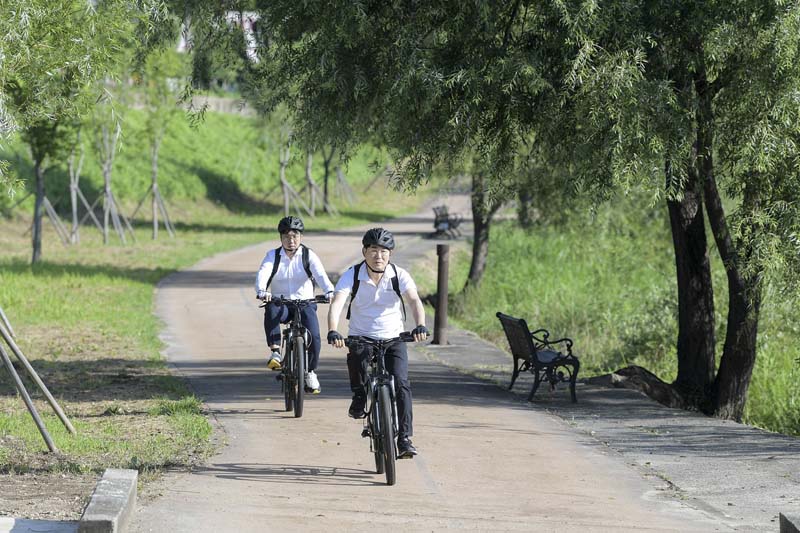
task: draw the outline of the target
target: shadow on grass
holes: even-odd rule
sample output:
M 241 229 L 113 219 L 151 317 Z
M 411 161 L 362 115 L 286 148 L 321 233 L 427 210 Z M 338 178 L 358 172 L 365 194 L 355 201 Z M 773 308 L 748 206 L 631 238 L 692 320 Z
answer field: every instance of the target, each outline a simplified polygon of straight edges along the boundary
M 177 399 L 186 396 L 188 391 L 183 382 L 171 375 L 161 362 L 152 362 L 108 357 L 89 360 L 32 360 L 31 364 L 52 394 L 58 399 L 71 402 L 128 401 L 163 397 Z M 17 392 L 7 371 L 4 367 L 0 375 L 0 397 L 16 396 Z M 33 398 L 44 399 L 44 395 L 29 378 L 25 370 L 15 360 L 15 367 Z
M 241 190 L 239 184 L 229 177 L 201 167 L 192 167 L 191 172 L 195 173 L 206 186 L 206 195 L 208 199 L 223 206 L 233 213 L 255 215 L 279 215 L 283 209 L 279 205 L 256 199 Z
M 19 259 L 12 259 L 6 262 L 0 262 L 4 271 L 9 273 L 18 274 L 31 273 L 36 276 L 57 277 L 68 277 L 77 276 L 81 277 L 104 276 L 111 278 L 123 278 L 155 285 L 160 280 L 169 274 L 175 271 L 174 269 L 158 267 L 152 268 L 130 268 L 107 265 L 86 265 L 55 263 L 43 260 L 32 266 L 27 260 Z

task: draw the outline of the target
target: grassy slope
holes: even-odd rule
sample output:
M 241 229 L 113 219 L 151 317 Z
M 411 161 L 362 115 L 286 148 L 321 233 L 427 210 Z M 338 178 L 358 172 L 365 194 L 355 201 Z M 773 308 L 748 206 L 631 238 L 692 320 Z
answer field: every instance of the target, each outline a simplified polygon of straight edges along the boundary
M 266 197 L 270 181 L 253 181 L 254 169 L 271 163 L 254 155 L 250 175 L 241 171 L 245 154 L 266 153 L 255 145 L 249 119 L 211 114 L 197 132 L 177 122 L 163 145 L 162 186 L 179 233 L 177 240 L 169 240 L 163 230 L 159 241 L 150 240 L 147 220 L 138 220 L 137 243 L 124 246 L 112 234 L 112 242 L 105 247 L 97 230 L 84 225 L 81 246 L 63 247 L 46 221 L 43 263 L 30 267 L 30 236 L 25 234 L 32 200 L 24 201 L 11 220 L 0 220 L 0 304 L 10 317 L 22 347 L 79 430 L 79 437 L 67 436 L 40 397 L 36 403 L 63 455 L 49 455 L 22 402 L 16 397 L 6 371 L 0 372 L 0 471 L 50 470 L 91 471 L 111 466 L 153 469 L 172 464 L 187 465 L 207 453 L 210 430 L 197 402 L 178 379 L 170 376 L 160 358 L 159 324 L 152 313 L 154 285 L 165 275 L 209 255 L 271 238 L 281 211 L 279 191 Z M 360 198 L 352 208 L 341 203 L 342 217 L 319 216 L 306 220 L 308 228 L 331 228 L 381 219 L 412 210 L 420 199 L 384 190 L 384 184 L 374 185 L 379 194 Z M 130 139 L 118 159 L 115 171 L 115 191 L 129 213 L 137 201 L 135 194 L 147 188 L 146 146 L 137 154 Z M 371 157 L 380 157 L 378 151 L 366 151 L 353 159 L 347 174 L 356 191 L 372 179 Z M 93 199 L 100 181 L 91 159 L 87 157 L 84 190 Z M 55 168 L 49 173 L 48 189 L 54 198 L 63 188 L 63 174 Z M 303 178 L 304 160 L 289 166 L 294 180 Z M 22 160 L 16 165 L 22 176 L 28 165 Z
M 612 209 L 602 209 L 596 220 L 590 222 L 576 217 L 565 227 L 540 227 L 527 234 L 510 222 L 498 222 L 493 226 L 487 272 L 479 290 L 467 297 L 465 305 L 452 311 L 454 321 L 505 348 L 507 344 L 494 314 L 498 310 L 525 318 L 532 327 L 546 327 L 556 336 L 571 336 L 575 341 L 584 376 L 611 371 L 629 364 L 645 366 L 667 382 L 676 376 L 677 296 L 675 289 L 674 257 L 665 213 L 659 209 L 640 215 L 633 215 L 641 207 L 620 202 Z M 797 299 L 782 295 L 770 284 L 763 306 L 759 336 L 758 357 L 750 390 L 745 420 L 750 424 L 789 434 L 800 435 L 800 372 L 795 361 L 800 340 L 800 329 L 796 321 Z M 727 309 L 724 270 L 712 251 L 714 282 L 716 291 L 717 353 L 721 353 Z M 451 291 L 460 291 L 468 271 L 470 254 L 463 250 L 451 263 Z M 420 282 L 422 292 L 435 291 L 435 273 L 429 273 L 428 279 Z

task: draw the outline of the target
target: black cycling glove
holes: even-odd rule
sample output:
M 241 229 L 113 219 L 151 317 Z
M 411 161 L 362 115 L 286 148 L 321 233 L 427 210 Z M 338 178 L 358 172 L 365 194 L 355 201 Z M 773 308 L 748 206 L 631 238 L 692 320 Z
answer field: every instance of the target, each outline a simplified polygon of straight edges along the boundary
M 329 344 L 333 344 L 338 340 L 344 340 L 341 334 L 334 330 L 332 330 L 328 332 L 327 337 L 327 341 Z
M 428 336 L 429 332 L 427 328 L 423 325 L 420 325 L 416 327 L 410 332 L 414 335 L 421 335 Z

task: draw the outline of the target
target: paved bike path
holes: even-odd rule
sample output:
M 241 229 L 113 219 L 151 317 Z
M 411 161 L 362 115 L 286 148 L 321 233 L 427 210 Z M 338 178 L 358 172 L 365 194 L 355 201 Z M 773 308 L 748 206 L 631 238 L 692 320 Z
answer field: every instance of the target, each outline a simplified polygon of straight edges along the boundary
M 361 422 L 345 417 L 350 398 L 344 352 L 324 345 L 319 372 L 323 394 L 307 398 L 304 416 L 300 420 L 285 412 L 278 382 L 266 368 L 261 314 L 253 297 L 253 275 L 266 250 L 278 244 L 274 241 L 205 259 L 190 269 L 171 275 L 158 286 L 157 313 L 165 322 L 166 357 L 176 370 L 186 376 L 214 419 L 217 436 L 224 444 L 216 455 L 190 473 L 169 473 L 142 497 L 131 531 L 209 532 L 230 531 L 367 531 L 379 526 L 388 530 L 435 531 L 449 529 L 522 531 L 729 531 L 724 523 L 669 496 L 661 479 L 643 477 L 639 471 L 629 468 L 618 454 L 597 446 L 594 441 L 545 411 L 531 409 L 506 391 L 429 360 L 420 349 L 410 350 L 415 413 L 415 442 L 421 453 L 415 460 L 398 461 L 397 485 L 386 487 L 383 475 L 376 475 L 367 440 L 360 437 Z M 307 234 L 305 242 L 321 256 L 329 272 L 343 272 L 357 257 L 364 228 Z M 399 264 L 432 248 L 435 242 L 419 238 L 431 230 L 432 216 L 427 212 L 386 223 L 401 243 L 395 258 Z M 463 197 L 451 210 L 467 213 Z M 322 324 L 328 306 L 319 306 Z

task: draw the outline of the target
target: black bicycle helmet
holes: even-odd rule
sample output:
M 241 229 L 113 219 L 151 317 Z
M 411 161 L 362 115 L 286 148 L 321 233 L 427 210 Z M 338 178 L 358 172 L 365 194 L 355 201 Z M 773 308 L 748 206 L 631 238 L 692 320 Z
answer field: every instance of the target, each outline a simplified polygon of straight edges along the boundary
M 304 225 L 301 219 L 297 217 L 292 216 L 288 216 L 280 220 L 278 227 L 278 231 L 282 234 L 287 232 L 293 230 L 303 233 L 304 231 Z
M 365 248 L 374 245 L 382 247 L 390 250 L 394 250 L 395 244 L 394 237 L 392 233 L 382 228 L 372 228 L 365 233 L 362 239 L 362 243 Z

